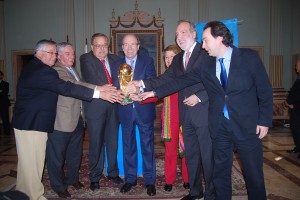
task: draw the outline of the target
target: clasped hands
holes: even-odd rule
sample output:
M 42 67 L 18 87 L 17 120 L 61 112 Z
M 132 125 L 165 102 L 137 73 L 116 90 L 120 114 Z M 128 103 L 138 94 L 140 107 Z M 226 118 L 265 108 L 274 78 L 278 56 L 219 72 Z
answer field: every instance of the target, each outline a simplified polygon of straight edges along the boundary
M 127 103 L 125 103 L 121 101 L 125 98 L 125 94 L 129 94 L 130 98 L 134 101 L 142 101 L 147 98 L 152 97 L 154 96 L 153 92 L 148 92 L 140 93 L 140 89 L 139 91 L 140 86 L 142 86 L 142 82 L 140 81 L 133 81 L 129 83 L 125 91 L 119 90 L 114 86 L 110 84 L 106 84 L 102 86 L 97 86 L 95 89 L 101 92 L 100 93 L 99 99 L 100 98 L 107 101 L 111 103 L 115 103 L 115 102 L 125 105 L 132 103 L 133 102 Z
M 142 101 L 150 97 L 153 97 L 154 95 L 152 91 L 148 92 L 145 92 L 141 93 L 140 88 L 141 87 L 143 86 L 141 80 L 130 81 L 126 88 L 124 92 L 124 93 L 128 94 L 133 101 Z M 122 105 L 126 105 L 130 103 L 122 103 Z
M 100 93 L 99 98 L 100 98 L 107 101 L 111 103 L 115 103 L 116 102 L 121 103 L 121 102 L 125 97 L 123 93 L 114 86 L 110 84 L 106 84 L 102 86 L 96 86 L 96 90 L 100 91 Z

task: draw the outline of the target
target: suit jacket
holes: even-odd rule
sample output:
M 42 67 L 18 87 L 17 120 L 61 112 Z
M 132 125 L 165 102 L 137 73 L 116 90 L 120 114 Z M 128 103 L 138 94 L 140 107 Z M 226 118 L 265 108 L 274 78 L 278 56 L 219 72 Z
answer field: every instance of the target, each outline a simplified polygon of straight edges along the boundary
M 56 130 L 64 132 L 73 132 L 77 126 L 81 112 L 82 101 L 79 99 L 74 98 L 61 95 L 58 96 L 57 106 L 57 110 L 54 128 Z M 93 89 L 97 86 L 90 84 L 80 81 L 81 80 L 78 81 L 73 77 L 65 66 L 59 62 L 57 62 L 55 66 L 53 68 L 58 72 L 59 78 L 64 80 L 67 81 Z M 74 67 L 73 69 L 77 77 L 80 78 L 76 69 Z
M 2 80 L 0 84 L 0 102 L 1 106 L 9 106 L 10 102 L 9 101 L 8 95 L 9 91 L 9 83 L 3 80 Z
M 233 49 L 226 91 L 224 91 L 216 75 L 216 58 L 210 57 L 203 51 L 199 56 L 200 57 L 195 64 L 197 67 L 188 73 L 173 80 L 162 86 L 155 88 L 156 93 L 160 98 L 173 92 L 202 81 L 205 87 L 209 97 L 209 116 L 208 120 L 212 138 L 217 137 L 219 126 L 223 117 L 223 107 L 226 102 L 228 109 L 233 131 L 238 139 L 245 139 L 252 136 L 256 133 L 256 126 L 259 125 L 270 127 L 272 123 L 273 102 L 272 89 L 269 79 L 263 64 L 255 51 L 247 49 L 232 47 Z
M 299 114 L 300 112 L 300 78 L 298 75 L 298 77 L 295 81 L 290 91 L 289 92 L 287 99 L 287 103 L 293 105 L 294 107 L 295 108 L 291 109 L 292 113 Z
M 209 107 L 208 99 L 208 95 L 202 83 L 200 82 L 193 85 L 186 87 L 179 91 L 178 99 L 179 105 L 179 115 L 181 125 L 184 120 L 186 115 L 191 115 L 193 120 L 195 125 L 196 124 L 199 126 L 208 126 L 208 105 Z M 146 83 L 146 88 L 154 88 L 175 78 L 191 71 L 195 68 L 197 68 L 196 64 L 200 58 L 201 52 L 203 51 L 200 44 L 197 43 L 190 57 L 186 71 L 184 68 L 183 59 L 184 52 L 183 51 L 176 55 L 173 59 L 171 66 L 157 79 L 150 79 Z M 188 106 L 183 103 L 184 99 L 189 97 L 194 94 L 202 101 L 196 105 L 192 107 Z
M 138 55 L 137 58 L 134 71 L 133 80 L 138 80 L 151 78 L 156 77 L 156 73 L 154 65 L 154 62 L 152 58 L 147 56 Z M 134 105 L 139 118 L 140 118 L 143 123 L 149 123 L 155 120 L 156 115 L 155 112 L 155 104 L 153 103 L 144 104 L 140 104 L 137 102 L 133 102 Z M 132 103 L 124 106 L 118 104 L 118 114 L 120 122 L 124 124 L 128 124 L 129 123 L 133 113 L 133 107 Z M 112 69 L 112 76 L 113 82 L 116 87 L 120 88 L 120 85 L 118 79 L 118 69 L 121 64 L 126 63 L 125 58 L 122 58 L 113 64 Z
M 42 63 L 39 59 L 35 57 L 23 69 L 18 82 L 16 94 L 16 101 L 13 118 L 13 127 L 22 130 L 32 130 L 44 132 L 53 132 L 56 113 L 58 94 L 61 94 L 66 96 L 70 96 L 91 102 L 93 96 L 94 90 L 59 79 L 58 73 L 51 67 Z
M 88 83 L 96 85 L 103 85 L 108 84 L 108 82 L 105 71 L 104 72 L 104 67 L 101 61 L 94 55 L 92 51 L 91 52 L 84 54 L 80 56 L 80 66 L 82 78 L 82 80 Z M 103 108 L 107 106 L 118 106 L 115 104 L 113 104 L 104 100 L 100 99 L 94 99 L 90 102 L 83 102 L 86 116 L 86 118 L 97 119 L 104 116 L 101 116 L 101 112 L 104 112 Z M 109 63 L 111 67 L 113 62 L 119 59 L 119 57 L 113 54 L 108 54 L 107 56 Z

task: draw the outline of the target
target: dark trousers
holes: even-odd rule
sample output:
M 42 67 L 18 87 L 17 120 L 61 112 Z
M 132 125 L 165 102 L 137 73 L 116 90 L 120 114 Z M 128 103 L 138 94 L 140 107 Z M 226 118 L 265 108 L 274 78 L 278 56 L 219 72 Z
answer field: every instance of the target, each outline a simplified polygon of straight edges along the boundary
M 68 185 L 71 185 L 79 181 L 79 171 L 81 162 L 82 154 L 83 129 L 83 121 L 81 117 L 76 128 L 73 132 L 63 132 L 55 130 L 53 132 L 48 134 L 47 148 L 46 150 L 47 168 L 51 186 L 53 190 L 57 192 L 61 192 L 67 189 Z M 67 170 L 65 174 L 64 169 L 65 163 Z
M 291 110 L 290 122 L 290 126 L 294 142 L 295 145 L 298 151 L 300 151 L 300 113 L 298 112 L 294 112 L 296 111 Z
M 10 134 L 11 130 L 10 132 L 9 114 L 9 105 L 8 105 L 5 103 L 2 104 L 4 105 L 0 105 L 0 112 L 2 120 L 3 127 L 4 133 L 4 134 L 8 134 L 6 135 Z
M 212 142 L 208 128 L 208 126 L 204 126 L 202 127 L 195 123 L 195 120 L 189 119 L 190 116 L 187 115 L 182 125 L 183 131 L 184 143 L 185 149 L 186 161 L 188 172 L 190 187 L 190 194 L 193 196 L 198 196 L 203 195 L 202 174 L 204 175 L 205 183 L 205 199 L 209 200 L 210 199 L 214 199 L 214 187 L 212 181 L 213 164 L 212 149 Z
M 119 171 L 117 161 L 118 139 L 118 128 L 119 124 L 116 118 L 116 113 L 111 108 L 111 111 L 104 114 L 97 119 L 93 119 L 87 118 L 87 123 L 89 139 L 89 172 L 90 170 L 89 177 L 91 182 L 98 182 L 102 175 L 104 167 L 104 146 L 105 144 L 107 155 L 108 165 L 108 169 L 107 171 L 109 176 L 114 177 L 119 175 Z
M 154 152 L 154 122 L 147 123 L 143 123 L 139 118 L 134 109 L 131 122 L 126 124 L 122 124 L 123 151 L 124 162 L 124 166 L 125 182 L 135 184 L 137 181 L 137 157 L 136 134 L 136 125 L 138 126 L 140 135 L 140 139 L 141 147 L 142 157 L 143 175 L 144 181 L 146 185 L 151 184 L 155 184 L 156 176 L 156 166 Z
M 232 196 L 232 184 L 231 179 L 233 159 L 233 154 L 234 146 L 236 146 L 239 157 L 247 188 L 248 196 L 248 200 L 266 200 L 266 194 L 264 181 L 263 168 L 263 161 L 262 142 L 255 133 L 254 133 L 245 140 L 238 140 L 235 134 L 244 134 L 242 133 L 236 133 L 234 134 L 231 128 L 232 126 L 231 121 L 223 117 L 223 119 L 217 137 L 213 141 L 214 166 L 213 175 L 213 181 L 216 191 L 216 200 L 231 200 Z

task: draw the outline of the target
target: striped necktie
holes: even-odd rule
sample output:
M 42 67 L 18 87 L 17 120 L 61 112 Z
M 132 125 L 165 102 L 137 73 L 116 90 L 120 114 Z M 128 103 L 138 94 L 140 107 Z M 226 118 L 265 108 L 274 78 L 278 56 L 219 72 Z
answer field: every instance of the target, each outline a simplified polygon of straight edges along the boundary
M 112 84 L 112 80 L 110 75 L 106 67 L 105 60 L 103 60 L 105 59 L 101 60 L 102 64 L 103 64 L 104 70 L 106 74 L 107 79 L 109 84 Z
M 79 79 L 74 71 L 72 67 L 67 67 L 67 69 L 68 69 L 70 73 L 77 82 Z

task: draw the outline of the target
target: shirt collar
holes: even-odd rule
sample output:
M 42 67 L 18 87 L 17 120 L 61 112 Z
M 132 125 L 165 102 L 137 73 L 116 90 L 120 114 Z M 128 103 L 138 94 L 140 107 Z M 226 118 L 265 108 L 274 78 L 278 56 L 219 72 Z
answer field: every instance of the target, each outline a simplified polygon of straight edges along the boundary
M 194 42 L 194 43 L 188 51 L 191 53 L 193 52 L 193 50 L 195 47 L 197 43 L 198 42 Z M 186 50 L 185 53 L 187 52 Z
M 128 59 L 126 56 L 125 59 L 126 63 L 129 64 L 130 64 L 133 59 L 134 63 L 136 62 L 137 56 L 137 55 L 132 59 Z
M 227 51 L 225 53 L 222 58 L 224 58 L 226 60 L 230 61 L 231 59 L 232 51 L 233 51 L 232 47 L 228 46 L 230 47 L 227 47 Z M 218 57 L 217 59 L 219 59 Z

